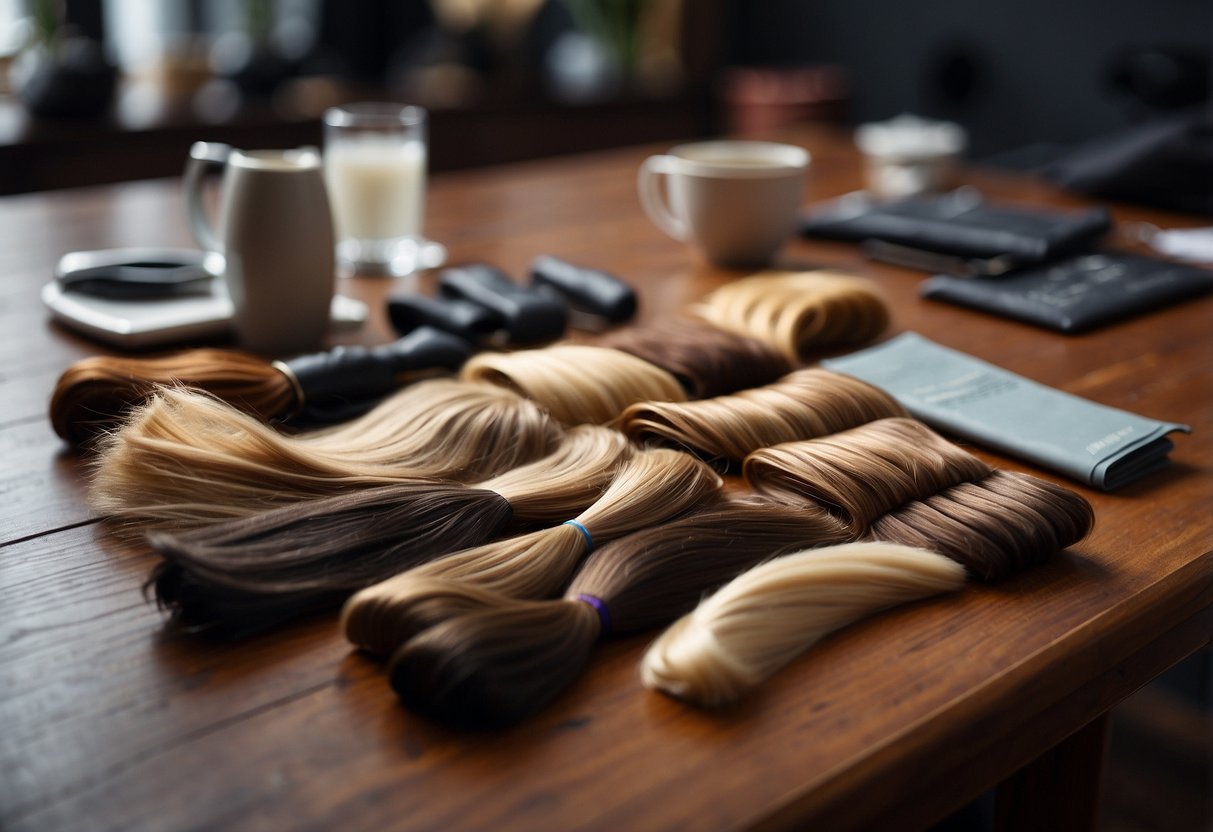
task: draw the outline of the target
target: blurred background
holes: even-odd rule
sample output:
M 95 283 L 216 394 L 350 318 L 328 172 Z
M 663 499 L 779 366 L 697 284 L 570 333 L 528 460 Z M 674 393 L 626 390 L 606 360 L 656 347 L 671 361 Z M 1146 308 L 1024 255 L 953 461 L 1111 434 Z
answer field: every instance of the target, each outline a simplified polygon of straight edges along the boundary
M 0 192 L 9 193 L 177 174 L 191 140 L 213 139 L 252 149 L 320 142 L 319 116 L 328 105 L 357 100 L 386 99 L 418 103 L 432 110 L 431 164 L 440 171 L 648 141 L 673 140 L 725 132 L 755 133 L 789 122 L 811 120 L 850 124 L 908 112 L 960 122 L 969 132 L 970 156 L 1025 168 L 1046 164 L 1083 142 L 1208 102 L 1213 5 L 1206 0 L 1069 0 L 1063 4 L 1040 0 L 925 0 L 912 4 L 864 0 L 393 0 L 0 0 Z

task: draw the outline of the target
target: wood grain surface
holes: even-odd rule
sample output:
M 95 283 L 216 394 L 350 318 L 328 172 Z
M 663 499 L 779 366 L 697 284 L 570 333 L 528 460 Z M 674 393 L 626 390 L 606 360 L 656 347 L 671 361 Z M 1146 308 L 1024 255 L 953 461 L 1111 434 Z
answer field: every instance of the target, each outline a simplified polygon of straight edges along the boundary
M 153 556 L 140 542 L 121 539 L 92 518 L 84 500 L 88 461 L 61 446 L 44 417 L 53 380 L 71 361 L 104 349 L 49 322 L 37 297 L 58 256 L 69 250 L 130 245 L 189 245 L 177 183 L 158 181 L 0 199 L 0 638 L 0 827 L 6 830 L 109 829 L 571 829 L 914 828 L 927 825 L 1047 752 L 1170 665 L 1211 640 L 1213 626 L 1213 297 L 1080 336 L 1066 336 L 916 298 L 917 272 L 864 262 L 852 245 L 795 241 L 781 255 L 785 267 L 841 266 L 877 281 L 892 303 L 892 333 L 909 330 L 1097 402 L 1192 425 L 1194 434 L 1177 438 L 1171 469 L 1109 495 L 1069 483 L 1092 501 L 1098 517 L 1093 535 L 1056 560 L 995 588 L 980 587 L 885 614 L 829 638 L 736 709 L 707 713 L 641 689 L 636 668 L 645 637 L 603 645 L 585 676 L 545 712 L 511 731 L 461 735 L 424 722 L 400 708 L 378 664 L 349 650 L 329 616 L 242 644 L 225 645 L 165 634 L 162 616 L 140 593 Z M 638 286 L 644 320 L 660 320 L 737 274 L 711 267 L 648 224 L 635 198 L 635 171 L 650 147 L 434 177 L 426 229 L 459 261 L 490 260 L 520 277 L 530 257 L 546 252 L 616 272 Z M 859 163 L 844 136 L 806 127 L 783 136 L 813 152 L 809 201 L 858 188 Z M 973 171 L 969 179 L 989 194 L 1029 204 L 1082 205 L 1081 201 L 1022 178 Z M 342 280 L 340 290 L 372 302 L 374 319 L 345 342 L 379 343 L 391 338 L 381 303 L 391 281 Z M 1115 218 L 1189 227 L 1199 220 L 1116 206 Z M 1062 482 L 1057 476 L 981 451 L 995 464 Z

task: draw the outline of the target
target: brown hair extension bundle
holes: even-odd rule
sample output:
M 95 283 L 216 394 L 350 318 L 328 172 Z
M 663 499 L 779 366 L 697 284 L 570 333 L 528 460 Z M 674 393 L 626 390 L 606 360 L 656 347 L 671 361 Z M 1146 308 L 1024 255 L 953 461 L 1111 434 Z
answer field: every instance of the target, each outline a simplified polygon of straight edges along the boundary
M 354 422 L 309 434 L 288 437 L 206 394 L 164 389 L 133 415 L 129 424 L 102 444 L 89 501 L 103 515 L 140 518 L 154 523 L 186 525 L 256 513 L 291 502 L 328 496 L 348 489 L 388 484 L 403 478 L 440 477 L 477 480 L 531 461 L 551 451 L 563 432 L 537 405 L 498 387 L 433 379 L 402 390 Z
M 708 398 L 771 382 L 791 371 L 791 363 L 774 347 L 760 340 L 726 330 L 705 322 L 682 318 L 674 318 L 646 326 L 619 329 L 598 338 L 596 345 L 626 352 L 663 369 L 675 376 L 692 398 Z
M 466 363 L 461 374 L 464 379 L 500 385 L 538 403 L 556 419 L 565 424 L 606 424 L 616 419 L 628 405 L 640 401 L 685 401 L 686 395 L 678 381 L 667 372 L 645 361 L 614 349 L 568 344 L 511 353 L 481 353 Z
M 861 542 L 808 551 L 778 558 L 740 575 L 670 627 L 647 651 L 640 666 L 643 684 L 699 705 L 714 707 L 735 702 L 826 635 L 886 608 L 962 588 L 965 570 L 947 558 L 928 551 L 882 542 Z
M 49 404 L 50 421 L 57 435 L 74 444 L 81 444 L 119 423 L 132 407 L 144 401 L 160 387 L 185 383 L 225 401 L 243 411 L 266 418 L 287 412 L 295 406 L 296 397 L 289 379 L 264 359 L 247 353 L 218 349 L 197 349 L 157 358 L 94 356 L 75 362 L 58 379 Z
M 707 320 L 721 327 L 762 340 L 778 348 L 792 361 L 807 360 L 813 349 L 866 342 L 881 333 L 888 324 L 889 316 L 885 302 L 871 281 L 861 277 L 825 271 L 763 273 L 726 284 L 710 294 L 696 311 Z
M 934 550 L 962 564 L 972 577 L 982 581 L 999 581 L 1047 558 L 1087 536 L 1095 520 L 1090 504 L 1075 492 L 1025 474 L 996 470 L 983 480 L 955 485 L 927 498 L 910 503 L 872 522 L 870 537 Z
M 670 519 L 698 505 L 718 491 L 723 482 L 710 468 L 688 455 L 665 449 L 639 450 L 619 470 L 611 484 L 594 504 L 565 524 L 457 553 L 428 563 L 366 589 L 351 598 L 343 611 L 342 627 L 349 641 L 371 652 L 389 655 L 398 645 L 417 632 L 467 609 L 460 599 L 469 588 L 484 588 L 516 599 L 544 598 L 557 592 L 585 554 L 601 543 Z
M 218 349 L 195 349 L 157 358 L 91 357 L 75 363 L 59 378 L 50 403 L 50 418 L 56 433 L 70 442 L 81 443 L 117 425 L 131 408 L 142 403 L 161 386 L 188 386 L 205 392 L 263 420 L 300 415 L 312 421 L 334 422 L 365 411 L 371 404 L 410 382 L 455 370 L 471 355 L 472 347 L 460 338 L 428 327 L 420 327 L 395 342 L 374 347 L 340 346 L 327 351 L 273 362 L 245 353 Z
M 410 639 L 396 653 L 390 665 L 390 681 L 407 706 L 433 720 L 465 727 L 499 727 L 521 720 L 554 699 L 581 674 L 598 640 L 641 632 L 667 624 L 694 607 L 704 593 L 713 590 L 743 570 L 775 554 L 845 540 L 846 532 L 836 518 L 814 508 L 793 508 L 750 497 L 722 499 L 718 505 L 658 527 L 638 531 L 594 551 L 581 566 L 561 600 L 519 601 L 475 587 L 451 583 L 452 600 L 468 611 Z
M 887 417 L 907 416 L 906 411 L 889 394 L 851 377 L 818 368 L 793 372 L 773 384 L 715 398 L 683 403 L 642 403 L 630 406 L 620 418 L 624 430 L 634 441 L 656 440 L 690 450 L 706 459 L 738 461 L 757 449 L 792 441 L 812 439 Z
M 301 614 L 336 605 L 350 593 L 439 556 L 488 542 L 512 519 L 551 522 L 592 505 L 631 449 L 622 434 L 593 425 L 571 428 L 561 446 L 549 456 L 472 487 L 424 480 L 360 490 L 198 528 L 184 534 L 150 534 L 150 543 L 165 557 L 152 576 L 158 600 L 182 624 L 231 636 L 266 629 Z
M 744 460 L 743 476 L 755 491 L 777 499 L 794 502 L 811 500 L 842 519 L 855 538 L 862 534 L 876 518 L 911 501 L 923 499 L 956 484 L 984 479 L 992 470 L 986 464 L 912 419 L 894 418 L 875 421 L 834 435 L 803 442 L 793 442 L 755 451 Z

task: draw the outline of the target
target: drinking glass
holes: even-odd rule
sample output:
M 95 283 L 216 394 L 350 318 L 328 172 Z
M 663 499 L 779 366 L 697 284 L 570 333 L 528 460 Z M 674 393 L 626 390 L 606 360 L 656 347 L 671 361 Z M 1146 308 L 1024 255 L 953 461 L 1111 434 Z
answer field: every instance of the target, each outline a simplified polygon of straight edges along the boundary
M 325 175 L 337 233 L 337 260 L 344 271 L 360 274 L 408 275 L 417 269 L 435 266 L 435 246 L 423 238 L 427 157 L 427 112 L 420 107 L 386 103 L 359 103 L 329 109 L 325 114 Z

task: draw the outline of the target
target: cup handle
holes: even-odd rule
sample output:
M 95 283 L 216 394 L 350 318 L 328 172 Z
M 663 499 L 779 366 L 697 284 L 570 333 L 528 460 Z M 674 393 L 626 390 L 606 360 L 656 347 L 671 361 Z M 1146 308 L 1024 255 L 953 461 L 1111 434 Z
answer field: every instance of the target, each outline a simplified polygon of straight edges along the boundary
M 647 158 L 639 170 L 637 186 L 642 207 L 650 219 L 669 236 L 680 241 L 687 241 L 690 235 L 687 223 L 676 215 L 669 209 L 661 193 L 660 176 L 670 176 L 674 171 L 675 158 L 667 155 L 660 155 Z
M 223 253 L 223 245 L 207 215 L 202 199 L 201 190 L 202 180 L 208 168 L 224 166 L 232 151 L 231 147 L 222 143 L 204 142 L 195 142 L 191 147 L 184 178 L 189 224 L 192 235 L 202 249 L 213 252 Z

